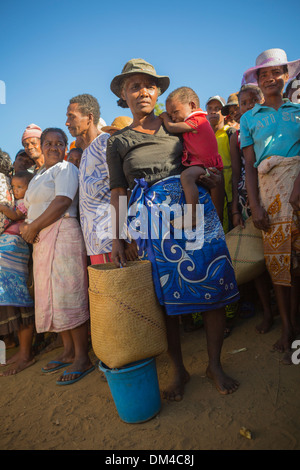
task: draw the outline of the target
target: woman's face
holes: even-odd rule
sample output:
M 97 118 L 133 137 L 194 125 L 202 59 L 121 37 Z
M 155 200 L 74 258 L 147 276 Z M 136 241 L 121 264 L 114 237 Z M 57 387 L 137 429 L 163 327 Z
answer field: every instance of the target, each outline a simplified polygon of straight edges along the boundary
M 151 77 L 147 75 L 141 74 L 135 74 L 128 78 L 125 83 L 124 87 L 122 91 L 122 97 L 127 103 L 133 115 L 139 116 L 143 116 L 151 113 L 154 109 L 158 96 L 158 89 L 155 80 Z
M 283 71 L 283 66 L 272 66 L 268 67 L 260 68 L 258 79 L 258 85 L 262 91 L 265 97 L 282 94 L 283 89 L 285 84 L 288 79 L 288 74 Z
M 65 156 L 65 151 L 66 145 L 62 136 L 59 132 L 51 132 L 53 131 L 47 133 L 44 137 L 42 147 L 43 154 L 44 156 L 45 166 L 47 169 L 51 167 L 57 163 L 63 161 Z

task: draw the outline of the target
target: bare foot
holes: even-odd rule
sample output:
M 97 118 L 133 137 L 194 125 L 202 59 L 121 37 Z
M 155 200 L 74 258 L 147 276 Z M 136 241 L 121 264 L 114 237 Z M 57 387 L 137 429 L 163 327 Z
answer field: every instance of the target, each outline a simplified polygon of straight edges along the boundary
M 216 387 L 220 394 L 225 395 L 230 394 L 234 392 L 238 389 L 239 385 L 239 382 L 232 378 L 226 375 L 221 367 L 216 368 L 212 370 L 209 365 L 206 371 L 206 374 L 208 378 L 214 381 Z
M 6 364 L 1 364 L 1 367 L 5 367 L 5 366 L 13 364 L 19 361 L 20 359 L 21 361 L 20 352 L 21 351 L 17 351 L 15 354 L 8 359 L 7 358 Z
M 177 374 L 174 374 L 174 377 L 172 382 L 171 383 L 166 389 L 162 391 L 162 397 L 167 400 L 174 401 L 180 401 L 183 399 L 184 391 L 184 387 L 186 383 L 190 380 L 190 376 L 186 369 L 183 369 L 181 373 Z
M 34 358 L 28 359 L 22 359 L 20 358 L 12 367 L 5 371 L 1 373 L 0 372 L 0 376 L 9 376 L 14 375 L 20 372 L 34 364 L 35 364 L 36 360 Z
M 14 336 L 13 334 L 9 334 L 3 338 L 3 340 L 5 344 L 6 349 L 12 349 L 16 347 L 17 346 L 17 342 L 15 341 Z
M 263 318 L 262 322 L 255 327 L 256 332 L 260 334 L 265 334 L 269 332 L 273 325 L 273 318 Z
M 282 364 L 287 365 L 292 365 L 293 363 L 291 357 L 293 353 L 293 351 L 291 350 L 285 352 L 283 357 L 281 361 Z
M 273 346 L 273 350 L 277 351 L 282 353 L 290 350 L 291 344 L 293 340 L 293 335 L 289 332 L 283 332 L 281 336 L 278 340 Z

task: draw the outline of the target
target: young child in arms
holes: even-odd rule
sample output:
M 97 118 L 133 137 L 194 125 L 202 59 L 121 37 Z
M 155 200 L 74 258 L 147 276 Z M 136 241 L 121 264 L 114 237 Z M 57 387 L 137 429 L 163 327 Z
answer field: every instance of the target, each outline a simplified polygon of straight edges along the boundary
M 196 226 L 196 217 L 198 200 L 199 196 L 197 184 L 201 183 L 200 175 L 209 175 L 208 169 L 216 168 L 221 171 L 223 167 L 222 159 L 218 152 L 218 147 L 215 135 L 206 117 L 206 113 L 200 107 L 199 97 L 190 87 L 180 87 L 175 90 L 167 97 L 166 104 L 166 112 L 159 115 L 169 133 L 183 133 L 184 148 L 182 164 L 187 167 L 181 174 L 181 181 L 185 195 L 189 218 L 186 219 L 192 221 L 192 227 Z M 218 185 L 218 187 L 211 189 L 211 197 L 221 221 L 222 222 L 224 200 L 224 185 Z M 182 228 L 182 219 L 174 219 L 174 228 Z
M 24 204 L 24 196 L 30 181 L 34 175 L 27 171 L 22 171 L 17 173 L 13 176 L 11 180 L 11 184 L 15 200 L 15 207 L 13 208 L 5 204 L 0 204 L 0 211 L 7 217 L 14 222 L 6 229 L 6 233 L 8 233 L 16 235 L 20 235 L 19 230 L 19 226 L 25 219 L 27 214 L 27 210 Z

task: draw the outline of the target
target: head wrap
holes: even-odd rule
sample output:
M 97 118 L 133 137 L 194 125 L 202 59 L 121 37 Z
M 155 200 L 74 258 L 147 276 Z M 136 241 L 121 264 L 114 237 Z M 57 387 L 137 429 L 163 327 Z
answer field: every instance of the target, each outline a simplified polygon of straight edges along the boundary
M 34 124 L 29 124 L 31 125 L 27 126 L 22 136 L 22 144 L 24 140 L 28 138 L 40 138 L 42 133 L 42 129 L 38 126 Z

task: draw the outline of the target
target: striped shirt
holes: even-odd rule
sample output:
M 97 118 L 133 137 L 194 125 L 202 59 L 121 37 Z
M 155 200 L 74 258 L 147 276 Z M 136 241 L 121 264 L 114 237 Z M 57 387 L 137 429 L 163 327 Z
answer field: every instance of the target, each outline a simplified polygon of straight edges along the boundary
M 99 134 L 84 151 L 82 155 L 79 171 L 79 200 L 80 222 L 85 242 L 87 253 L 89 256 L 102 254 L 111 252 L 112 246 L 110 207 L 110 199 L 109 178 L 108 169 L 106 161 L 106 144 L 110 134 Z

